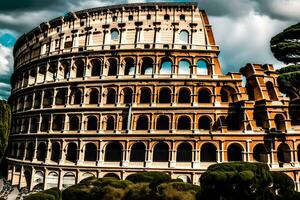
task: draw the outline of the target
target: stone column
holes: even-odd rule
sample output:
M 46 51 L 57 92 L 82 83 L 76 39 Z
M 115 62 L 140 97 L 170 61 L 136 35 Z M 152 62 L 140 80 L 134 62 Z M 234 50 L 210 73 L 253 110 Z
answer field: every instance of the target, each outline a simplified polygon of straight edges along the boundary
M 123 156 L 122 165 L 123 167 L 127 167 L 129 163 L 129 147 L 128 149 L 129 144 L 128 146 L 129 141 L 127 139 L 125 142 L 125 149 L 123 151 Z
M 103 150 L 104 152 L 103 147 L 103 143 L 101 139 L 99 142 L 98 156 L 97 161 L 97 166 L 102 166 L 103 164 L 103 159 L 104 161 L 103 156 Z
M 175 140 L 171 141 L 171 147 L 169 151 L 169 156 L 170 160 L 169 165 L 171 168 L 175 168 L 176 166 L 176 151 L 174 141 Z
M 151 167 L 152 163 L 152 151 L 150 147 L 150 145 L 151 141 L 148 141 L 147 143 L 146 154 L 146 158 L 145 167 Z

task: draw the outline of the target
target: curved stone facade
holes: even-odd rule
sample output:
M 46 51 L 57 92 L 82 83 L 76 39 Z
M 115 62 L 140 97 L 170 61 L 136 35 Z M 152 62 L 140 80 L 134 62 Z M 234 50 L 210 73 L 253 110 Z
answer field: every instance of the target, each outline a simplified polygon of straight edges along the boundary
M 114 176 L 124 180 L 129 174 L 146 170 L 168 172 L 174 178 L 179 178 L 197 184 L 201 175 L 209 165 L 214 163 L 240 160 L 252 162 L 260 161 L 268 163 L 272 170 L 284 170 L 298 183 L 300 131 L 299 126 L 291 124 L 289 113 L 289 98 L 282 96 L 278 89 L 277 76 L 272 65 L 247 64 L 239 73 L 222 74 L 218 58 L 219 50 L 215 43 L 211 27 L 205 12 L 192 3 L 149 3 L 122 5 L 98 8 L 69 13 L 64 16 L 42 24 L 19 39 L 14 47 L 15 69 L 12 79 L 12 93 L 10 100 L 13 111 L 12 131 L 8 151 L 9 172 L 8 178 L 13 184 L 32 189 L 36 187 L 48 188 L 56 186 L 65 188 L 93 174 L 98 177 Z

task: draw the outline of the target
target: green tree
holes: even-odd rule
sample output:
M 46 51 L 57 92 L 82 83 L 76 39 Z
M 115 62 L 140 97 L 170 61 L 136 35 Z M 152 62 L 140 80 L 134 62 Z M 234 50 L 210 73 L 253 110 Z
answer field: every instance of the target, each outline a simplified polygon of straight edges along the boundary
M 9 137 L 11 120 L 11 112 L 9 104 L 6 103 L 8 102 L 1 100 L 0 101 L 0 164 L 2 160 L 6 149 Z
M 298 23 L 287 28 L 282 32 L 273 37 L 270 42 L 271 47 L 271 51 L 273 52 L 274 57 L 278 60 L 283 62 L 286 64 L 292 63 L 296 64 L 300 62 L 300 23 Z
M 274 200 L 295 199 L 299 199 L 299 193 L 294 190 L 294 182 L 289 176 L 281 172 L 270 172 L 269 168 L 266 164 L 260 163 L 234 162 L 230 163 L 224 163 L 211 165 L 205 173 L 200 177 L 201 189 L 197 195 L 197 200 L 217 200 L 221 199 L 226 200 L 238 200 L 242 199 L 247 200 Z

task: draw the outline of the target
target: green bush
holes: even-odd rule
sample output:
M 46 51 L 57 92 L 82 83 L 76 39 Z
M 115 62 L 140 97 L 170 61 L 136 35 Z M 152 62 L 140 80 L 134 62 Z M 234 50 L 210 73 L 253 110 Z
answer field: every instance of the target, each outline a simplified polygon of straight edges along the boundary
M 53 195 L 55 198 L 55 200 L 61 200 L 62 199 L 62 195 L 60 190 L 57 188 L 51 188 L 49 189 L 44 191 L 43 193 Z
M 47 190 L 45 190 L 45 191 L 32 194 L 24 198 L 24 200 L 60 200 L 62 199 L 61 192 L 58 188 L 51 188 Z
M 136 184 L 135 184 L 131 187 L 130 188 L 127 192 L 124 198 L 124 200 L 151 200 L 156 199 L 158 198 L 156 193 L 149 188 L 149 183 L 138 183 Z
M 56 197 L 50 194 L 48 194 L 41 192 L 37 192 L 39 193 L 32 194 L 24 198 L 24 200 L 57 200 L 54 198 Z
M 127 177 L 126 180 L 128 180 L 134 183 L 148 182 L 152 182 L 154 181 L 158 183 L 170 182 L 171 180 L 170 174 L 169 176 L 168 174 L 161 172 L 142 172 L 140 173 L 132 174 Z

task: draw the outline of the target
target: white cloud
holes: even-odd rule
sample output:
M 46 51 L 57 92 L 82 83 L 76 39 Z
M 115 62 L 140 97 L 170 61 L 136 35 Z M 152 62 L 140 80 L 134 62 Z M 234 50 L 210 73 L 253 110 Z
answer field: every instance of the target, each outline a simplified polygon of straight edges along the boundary
M 260 9 L 261 13 L 268 13 L 271 17 L 275 17 L 281 19 L 285 19 L 300 20 L 300 1 L 298 0 L 256 0 L 258 4 L 258 9 Z
M 269 42 L 272 37 L 290 25 L 290 22 L 281 21 L 272 19 L 267 16 L 260 15 L 254 12 L 250 12 L 247 16 L 240 17 L 235 19 L 228 17 L 210 17 L 211 24 L 213 25 L 213 29 L 217 44 L 220 46 L 221 51 L 220 58 L 223 69 L 224 72 L 233 71 L 237 71 L 247 63 L 267 63 L 274 64 L 276 68 L 282 66 L 282 63 L 278 62 L 273 56 L 270 50 Z
M 12 48 L 8 48 L 3 46 L 0 44 L 0 75 L 8 75 L 12 70 L 13 57 Z

